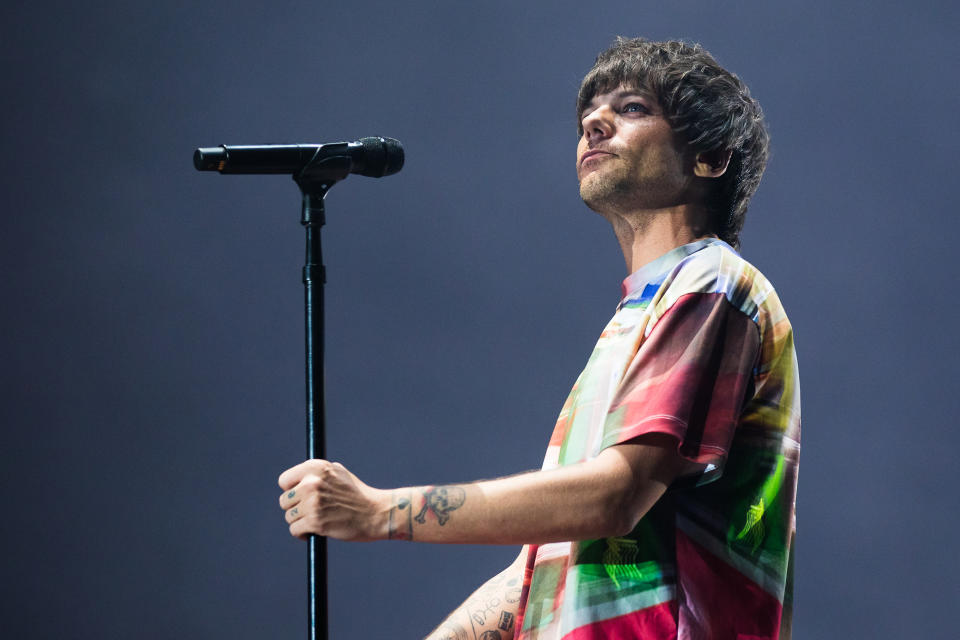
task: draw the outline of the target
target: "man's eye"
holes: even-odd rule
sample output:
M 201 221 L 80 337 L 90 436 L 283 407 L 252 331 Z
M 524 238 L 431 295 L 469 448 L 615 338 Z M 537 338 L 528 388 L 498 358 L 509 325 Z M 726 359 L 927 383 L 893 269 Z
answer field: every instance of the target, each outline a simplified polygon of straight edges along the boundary
M 633 103 L 628 103 L 623 106 L 622 111 L 625 113 L 636 113 L 634 112 L 645 113 L 649 111 L 643 104 L 635 102 L 631 102 Z

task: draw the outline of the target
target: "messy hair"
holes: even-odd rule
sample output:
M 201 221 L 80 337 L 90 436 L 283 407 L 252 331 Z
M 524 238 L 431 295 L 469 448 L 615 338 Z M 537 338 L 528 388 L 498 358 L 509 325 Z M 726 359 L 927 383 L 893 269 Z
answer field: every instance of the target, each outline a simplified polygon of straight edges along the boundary
M 727 172 L 717 179 L 708 204 L 713 232 L 733 247 L 739 248 L 739 236 L 750 199 L 758 186 L 767 162 L 769 138 L 760 106 L 740 79 L 720 66 L 712 56 L 698 44 L 689 44 L 677 41 L 653 42 L 641 38 L 631 39 L 618 37 L 612 46 L 598 56 L 593 67 L 583 79 L 577 99 L 578 134 L 583 135 L 582 114 L 595 96 L 614 90 L 621 85 L 648 92 L 655 97 L 672 129 L 694 153 L 722 151 L 732 152 Z

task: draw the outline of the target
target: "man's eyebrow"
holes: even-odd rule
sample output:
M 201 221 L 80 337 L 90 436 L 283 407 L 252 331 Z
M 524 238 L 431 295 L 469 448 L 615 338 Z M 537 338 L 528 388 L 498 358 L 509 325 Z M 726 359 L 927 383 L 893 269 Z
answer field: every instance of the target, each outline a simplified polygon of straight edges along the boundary
M 648 91 L 641 89 L 635 88 L 633 89 L 622 89 L 614 93 L 614 98 L 633 97 L 638 97 L 647 100 L 655 100 L 654 96 Z
M 599 98 L 603 95 L 608 95 L 613 99 L 621 99 L 627 97 L 637 97 L 651 102 L 656 104 L 657 100 L 649 91 L 637 88 L 622 89 L 593 96 L 587 104 L 585 108 L 591 108 L 595 107 Z

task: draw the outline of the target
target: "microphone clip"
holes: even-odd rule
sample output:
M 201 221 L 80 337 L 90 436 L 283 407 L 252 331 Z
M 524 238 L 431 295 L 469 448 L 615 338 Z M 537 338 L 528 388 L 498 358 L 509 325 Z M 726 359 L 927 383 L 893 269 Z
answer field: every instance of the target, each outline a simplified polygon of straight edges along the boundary
M 353 164 L 352 158 L 347 154 L 324 157 L 318 160 L 322 146 L 310 161 L 298 172 L 293 174 L 293 178 L 303 192 L 308 192 L 324 193 L 337 182 L 344 179 L 350 174 Z
M 317 156 L 321 154 L 319 148 L 313 159 L 309 162 L 298 172 L 293 175 L 293 179 L 300 188 L 302 195 L 302 214 L 301 223 L 305 226 L 323 226 L 325 222 L 323 201 L 327 192 L 333 185 L 347 177 L 351 172 L 353 161 L 349 155 L 328 156 L 318 160 Z

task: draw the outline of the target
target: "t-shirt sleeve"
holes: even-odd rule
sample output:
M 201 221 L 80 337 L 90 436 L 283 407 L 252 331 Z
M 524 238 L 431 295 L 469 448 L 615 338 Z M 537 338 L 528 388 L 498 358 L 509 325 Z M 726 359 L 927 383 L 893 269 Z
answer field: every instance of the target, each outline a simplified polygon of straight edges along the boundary
M 748 393 L 751 389 L 760 346 L 759 328 L 748 316 L 731 305 L 723 293 L 692 293 L 679 298 L 659 320 L 634 356 L 614 397 L 604 425 L 602 447 L 625 443 L 647 433 L 664 433 L 677 437 L 679 454 L 689 460 L 721 470 Z

